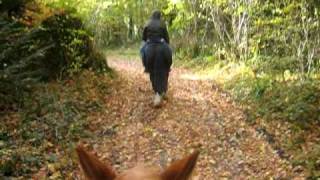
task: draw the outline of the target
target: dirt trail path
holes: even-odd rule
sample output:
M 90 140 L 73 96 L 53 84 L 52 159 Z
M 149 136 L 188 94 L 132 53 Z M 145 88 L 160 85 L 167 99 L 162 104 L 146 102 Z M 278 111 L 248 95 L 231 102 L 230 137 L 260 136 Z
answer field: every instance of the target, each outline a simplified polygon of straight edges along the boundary
M 223 93 L 210 81 L 197 79 L 197 77 L 186 70 L 174 69 L 170 75 L 169 86 L 169 99 L 160 110 L 152 108 L 152 90 L 147 75 L 142 73 L 143 71 L 140 61 L 121 60 L 116 57 L 109 57 L 108 61 L 111 67 L 117 71 L 118 76 L 111 87 L 110 93 L 105 98 L 105 111 L 97 116 L 101 118 L 91 120 L 91 126 L 98 138 L 94 142 L 90 142 L 103 160 L 111 162 L 115 168 L 119 171 L 129 168 L 140 162 L 165 165 L 171 161 L 191 152 L 194 148 L 201 148 L 201 153 L 195 172 L 197 179 L 219 179 L 223 178 L 230 179 L 264 179 L 272 177 L 276 179 L 297 177 L 288 163 L 280 159 L 263 138 L 259 137 L 255 130 L 246 123 L 244 115 L 232 102 L 227 95 Z

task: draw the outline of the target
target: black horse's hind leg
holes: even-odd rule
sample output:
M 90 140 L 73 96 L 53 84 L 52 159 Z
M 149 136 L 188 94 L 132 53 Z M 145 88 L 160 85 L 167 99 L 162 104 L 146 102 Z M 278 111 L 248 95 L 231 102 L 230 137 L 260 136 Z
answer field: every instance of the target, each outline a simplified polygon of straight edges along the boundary
M 149 75 L 151 84 L 154 91 L 156 94 L 156 86 L 155 81 L 156 83 L 155 79 L 155 75 L 152 71 Z
M 162 72 L 154 72 L 150 73 L 150 78 L 154 92 L 157 93 L 161 94 L 159 95 L 163 95 L 167 92 L 168 86 L 168 82 L 169 72 L 165 71 L 160 71 Z
M 155 43 L 151 44 L 148 44 L 146 52 L 147 62 L 147 67 L 149 67 L 150 79 L 155 94 L 153 103 L 155 107 L 159 107 L 164 96 L 167 91 L 168 87 L 168 79 L 169 75 L 170 67 L 172 63 L 172 55 L 170 50 L 165 44 L 161 43 Z
M 168 86 L 168 84 L 169 72 L 162 72 L 162 74 L 160 74 L 161 78 L 161 86 L 160 84 L 161 88 L 161 93 L 159 94 L 163 95 L 167 92 Z

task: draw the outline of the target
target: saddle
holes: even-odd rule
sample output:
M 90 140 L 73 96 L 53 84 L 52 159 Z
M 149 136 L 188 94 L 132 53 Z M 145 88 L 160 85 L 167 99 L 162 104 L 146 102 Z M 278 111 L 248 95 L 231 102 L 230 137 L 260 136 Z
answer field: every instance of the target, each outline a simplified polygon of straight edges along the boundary
M 164 38 L 151 38 L 147 39 L 146 43 L 148 44 L 157 43 L 165 43 L 165 42 Z

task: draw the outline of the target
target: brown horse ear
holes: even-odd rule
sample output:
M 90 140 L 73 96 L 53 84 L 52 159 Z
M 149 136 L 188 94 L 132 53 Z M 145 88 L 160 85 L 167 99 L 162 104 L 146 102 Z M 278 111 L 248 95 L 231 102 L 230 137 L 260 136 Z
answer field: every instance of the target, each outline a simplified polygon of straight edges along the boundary
M 102 162 L 94 155 L 86 151 L 84 147 L 80 144 L 76 149 L 82 169 L 83 170 L 86 177 L 90 180 L 113 180 L 116 178 L 116 174 L 112 169 L 112 168 Z
M 163 180 L 187 180 L 190 176 L 196 164 L 197 159 L 199 155 L 199 151 L 195 151 L 190 155 L 180 160 L 174 162 L 162 173 L 161 178 Z

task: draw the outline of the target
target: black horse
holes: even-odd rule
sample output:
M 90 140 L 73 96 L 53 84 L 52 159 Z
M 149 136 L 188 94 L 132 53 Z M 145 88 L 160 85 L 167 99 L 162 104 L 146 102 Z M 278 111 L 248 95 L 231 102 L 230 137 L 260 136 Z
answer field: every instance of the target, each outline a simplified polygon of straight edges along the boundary
M 172 53 L 170 48 L 167 44 L 163 43 L 153 42 L 149 42 L 146 46 L 145 52 L 146 64 L 145 68 L 149 74 L 153 89 L 156 94 L 163 95 L 167 92 L 168 86 L 168 78 L 172 63 Z

